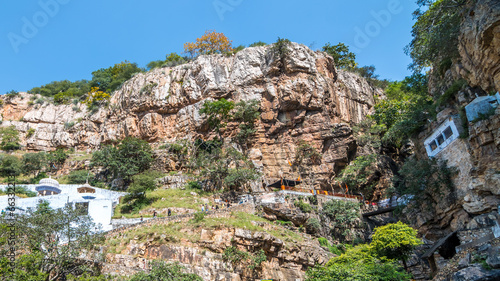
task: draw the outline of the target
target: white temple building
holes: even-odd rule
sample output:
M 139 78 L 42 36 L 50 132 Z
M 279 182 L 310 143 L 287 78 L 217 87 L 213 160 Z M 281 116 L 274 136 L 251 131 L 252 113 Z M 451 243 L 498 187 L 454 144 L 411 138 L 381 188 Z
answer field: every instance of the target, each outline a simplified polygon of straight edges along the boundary
M 114 207 L 119 204 L 119 198 L 127 193 L 108 190 L 91 186 L 88 184 L 82 184 L 60 185 L 56 180 L 49 178 L 40 180 L 38 185 L 26 185 L 18 184 L 15 186 L 22 186 L 29 190 L 33 191 L 37 193 L 36 197 L 27 198 L 15 197 L 15 208 L 20 212 L 26 211 L 29 207 L 35 209 L 42 200 L 48 201 L 50 207 L 54 209 L 62 208 L 68 204 L 78 208 L 85 214 L 89 215 L 93 220 L 95 224 L 100 226 L 103 231 L 112 230 L 111 219 Z M 8 206 L 8 195 L 0 196 L 0 210 L 5 210 Z M 0 189 L 6 190 L 8 185 L 0 185 Z

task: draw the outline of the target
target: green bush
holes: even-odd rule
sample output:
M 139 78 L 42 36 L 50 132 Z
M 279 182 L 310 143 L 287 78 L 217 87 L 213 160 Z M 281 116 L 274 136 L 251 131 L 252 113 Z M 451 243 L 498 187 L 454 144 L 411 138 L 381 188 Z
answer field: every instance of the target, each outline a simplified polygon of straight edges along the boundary
M 75 122 L 71 121 L 72 122 L 67 122 L 64 124 L 64 128 L 67 129 L 68 129 L 72 128 L 75 124 Z
M 19 92 L 14 90 L 10 90 L 12 91 L 6 92 L 5 96 L 8 98 L 13 98 L 19 96 Z
M 440 96 L 436 103 L 438 107 L 439 106 L 443 106 L 450 102 L 451 101 L 453 97 L 455 97 L 458 92 L 463 89 L 468 85 L 466 80 L 462 79 L 459 80 L 455 81 L 454 81 L 452 85 L 446 90 L 444 94 Z
M 265 46 L 269 45 L 268 44 L 262 41 L 259 41 L 255 42 L 249 45 L 249 47 Z
M 192 219 L 194 223 L 198 223 L 204 220 L 205 216 L 205 213 L 203 212 L 196 212 L 194 215 L 193 219 Z
M 151 270 L 147 273 L 142 271 L 133 275 L 128 281 L 202 281 L 203 279 L 199 276 L 195 274 L 191 273 L 184 273 L 185 268 L 177 263 L 166 263 L 162 261 L 151 261 L 150 264 Z
M 200 182 L 198 181 L 188 181 L 187 186 L 188 188 L 193 189 L 197 189 L 202 190 L 202 186 Z
M 27 196 L 28 197 L 36 197 L 37 195 L 37 193 L 33 191 L 30 190 L 24 186 L 16 186 L 15 191 L 16 194 L 23 194 Z
M 71 171 L 67 177 L 68 183 L 71 184 L 82 184 L 86 183 L 89 178 L 89 182 L 90 181 L 93 179 L 94 175 L 88 171 L 86 170 L 78 170 L 74 171 Z
M 294 202 L 294 205 L 299 208 L 302 212 L 306 213 L 310 213 L 313 209 L 309 204 L 301 200 L 298 200 Z
M 360 216 L 360 210 L 359 203 L 351 201 L 339 200 L 334 200 L 332 199 L 324 204 L 321 213 L 326 216 L 330 219 L 334 228 L 334 236 L 339 239 L 345 239 L 350 232 L 350 229 L 355 226 L 355 224 Z
M 35 129 L 30 127 L 27 131 L 26 136 L 26 138 L 29 138 L 34 135 L 35 131 Z
M 312 233 L 316 233 L 320 231 L 321 229 L 321 225 L 320 221 L 316 218 L 308 218 L 308 219 L 306 222 L 306 226 L 307 230 Z

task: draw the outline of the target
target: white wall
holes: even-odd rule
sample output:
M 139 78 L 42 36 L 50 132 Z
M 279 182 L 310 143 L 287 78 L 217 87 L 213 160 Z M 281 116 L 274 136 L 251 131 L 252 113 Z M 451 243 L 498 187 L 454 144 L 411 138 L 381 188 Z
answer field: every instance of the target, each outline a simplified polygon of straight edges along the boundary
M 435 156 L 456 139 L 458 138 L 460 134 L 454 120 L 450 117 L 434 131 L 432 135 L 425 139 L 424 144 L 426 150 L 429 157 L 431 158 Z M 432 150 L 430 146 L 432 142 L 434 142 L 441 134 L 444 138 L 444 131 L 450 126 L 453 134 L 448 138 L 440 145 L 436 141 L 437 149 Z

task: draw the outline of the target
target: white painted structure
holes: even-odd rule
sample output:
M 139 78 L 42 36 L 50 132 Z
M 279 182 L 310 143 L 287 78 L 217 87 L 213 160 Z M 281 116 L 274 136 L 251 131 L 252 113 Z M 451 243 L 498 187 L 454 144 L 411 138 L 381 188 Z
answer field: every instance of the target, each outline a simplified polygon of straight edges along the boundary
M 494 95 L 490 96 L 484 96 L 478 97 L 472 101 L 472 102 L 465 106 L 466 115 L 469 122 L 471 122 L 481 116 L 479 114 L 485 114 L 492 110 L 496 109 L 500 103 L 500 95 L 498 92 Z
M 32 191 L 37 192 L 37 197 L 25 198 L 16 197 L 15 204 L 16 210 L 25 211 L 29 208 L 35 208 L 43 200 L 47 201 L 52 209 L 62 208 L 68 204 L 72 205 L 79 208 L 91 217 L 96 225 L 100 225 L 103 231 L 112 230 L 111 218 L 113 214 L 113 209 L 119 202 L 119 198 L 127 193 L 113 191 L 90 186 L 89 184 L 69 185 L 60 185 L 55 179 L 41 179 L 38 185 L 16 185 L 23 186 Z M 0 209 L 5 210 L 8 206 L 8 195 L 0 197 Z M 0 189 L 6 190 L 6 185 L 0 185 Z
M 450 116 L 446 121 L 441 124 L 434 132 L 434 133 L 424 140 L 424 145 L 427 153 L 430 158 L 434 157 L 446 147 L 452 143 L 456 139 L 459 137 L 460 133 L 454 119 Z

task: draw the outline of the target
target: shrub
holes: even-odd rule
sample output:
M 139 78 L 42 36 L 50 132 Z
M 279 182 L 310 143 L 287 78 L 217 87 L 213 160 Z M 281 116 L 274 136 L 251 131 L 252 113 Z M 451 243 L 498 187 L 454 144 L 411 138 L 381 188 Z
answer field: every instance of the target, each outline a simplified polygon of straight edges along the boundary
M 198 181 L 188 181 L 187 186 L 188 188 L 193 189 L 197 189 L 202 190 L 202 186 L 200 182 Z
M 192 219 L 194 223 L 198 223 L 204 220 L 205 216 L 205 213 L 203 212 L 196 212 L 194 215 L 193 219 Z
M 150 264 L 151 270 L 147 273 L 142 271 L 133 275 L 128 281 L 170 281 L 174 280 L 179 281 L 202 281 L 203 279 L 199 276 L 195 274 L 191 273 L 184 273 L 185 268 L 177 263 L 166 263 L 162 261 L 151 261 Z
M 8 98 L 13 98 L 17 96 L 19 96 L 19 92 L 14 90 L 12 90 L 7 92 L 6 92 L 5 96 Z
M 346 167 L 341 173 L 340 178 L 337 180 L 346 184 L 352 188 L 361 188 L 363 192 L 368 194 L 371 193 L 371 187 L 366 187 L 369 182 L 370 176 L 376 172 L 377 165 L 376 167 L 377 155 L 375 154 L 371 154 L 367 155 L 363 155 L 359 156 Z
M 302 200 L 298 200 L 294 202 L 294 205 L 299 208 L 302 212 L 306 213 L 310 213 L 313 209 L 312 208 L 309 204 L 302 201 Z
M 339 238 L 344 239 L 349 233 L 350 228 L 354 226 L 355 223 L 360 216 L 360 208 L 358 203 L 356 202 L 341 200 L 334 200 L 332 199 L 324 204 L 321 213 L 327 216 L 331 221 L 334 228 L 334 232 Z
M 139 68 L 136 63 L 132 63 L 125 61 L 105 69 L 100 69 L 96 71 L 92 72 L 92 79 L 89 84 L 93 88 L 86 92 L 92 92 L 101 91 L 107 95 L 118 89 L 123 83 L 133 77 L 137 73 L 143 72 L 143 69 Z M 93 90 L 95 87 L 96 91 Z
M 78 170 L 74 171 L 71 171 L 68 176 L 67 179 L 69 184 L 82 184 L 86 183 L 89 178 L 91 179 L 95 176 L 93 174 L 86 170 Z
M 446 90 L 444 94 L 440 96 L 436 103 L 438 107 L 439 106 L 442 106 L 451 101 L 454 96 L 461 90 L 465 88 L 467 84 L 466 80 L 462 79 L 453 82 L 453 84 Z
M 320 231 L 321 229 L 321 225 L 320 221 L 316 218 L 309 218 L 306 222 L 306 229 L 311 233 L 316 233 Z
M 35 131 L 35 130 L 34 128 L 30 128 L 27 130 L 26 137 L 27 138 L 29 138 L 34 135 Z
M 249 47 L 265 46 L 269 45 L 268 44 L 262 41 L 259 41 L 255 42 L 249 45 Z
M 30 190 L 24 186 L 16 186 L 15 189 L 15 193 L 18 194 L 23 194 L 27 196 L 28 197 L 36 197 L 37 195 L 37 193 L 33 191 Z
M 64 128 L 67 129 L 68 129 L 72 128 L 75 124 L 75 122 L 71 121 L 72 122 L 67 122 L 64 124 Z
M 47 158 L 47 154 L 44 152 L 40 152 L 38 153 L 28 153 L 24 154 L 22 158 L 23 168 L 23 173 L 26 174 L 32 174 L 36 177 L 40 171 L 42 171 L 46 165 Z

